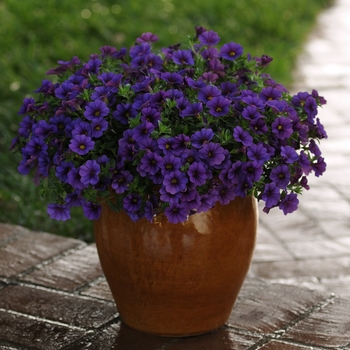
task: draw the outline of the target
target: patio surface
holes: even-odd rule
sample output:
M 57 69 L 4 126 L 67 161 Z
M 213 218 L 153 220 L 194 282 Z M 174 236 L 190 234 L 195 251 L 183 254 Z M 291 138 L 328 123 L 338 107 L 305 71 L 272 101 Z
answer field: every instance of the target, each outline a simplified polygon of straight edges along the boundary
M 183 338 L 163 338 L 144 334 L 131 329 L 122 323 L 101 270 L 95 245 L 42 232 L 34 232 L 18 226 L 0 224 L 0 350 L 28 349 L 59 350 L 106 350 L 110 349 L 127 350 L 226 350 L 230 349 L 247 350 L 301 350 L 350 349 L 350 164 L 348 160 L 350 156 L 350 0 L 339 0 L 319 17 L 319 24 L 307 44 L 299 62 L 295 90 L 309 91 L 315 87 L 329 102 L 319 114 L 329 136 L 321 145 L 329 169 L 322 177 L 310 181 L 311 189 L 300 198 L 299 211 L 285 217 L 279 210 L 273 210 L 267 215 L 260 210 L 260 222 L 257 245 L 251 269 L 227 324 L 219 330 L 202 336 Z

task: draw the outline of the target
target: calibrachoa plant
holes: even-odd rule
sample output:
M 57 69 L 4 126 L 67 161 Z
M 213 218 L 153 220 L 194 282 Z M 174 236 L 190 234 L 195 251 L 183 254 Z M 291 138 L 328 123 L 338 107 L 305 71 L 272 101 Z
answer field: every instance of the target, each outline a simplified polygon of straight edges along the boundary
M 43 193 L 51 192 L 52 202 L 46 210 L 52 219 L 65 220 L 70 219 L 70 208 L 81 205 L 86 218 L 97 219 L 101 211 L 100 201 L 106 199 L 114 210 L 123 210 L 135 221 L 145 216 L 150 221 L 162 211 L 171 223 L 183 222 L 192 214 L 209 210 L 217 202 L 226 205 L 236 197 L 251 195 L 265 202 L 264 212 L 268 213 L 271 208 L 278 207 L 287 215 L 298 208 L 298 194 L 309 189 L 307 177 L 311 172 L 318 177 L 326 170 L 326 164 L 316 141 L 328 137 L 317 115 L 317 108 L 327 102 L 315 91 L 290 95 L 286 88 L 262 72 L 273 59 L 267 56 L 256 58 L 243 54 L 242 46 L 233 42 L 218 46 L 220 39 L 217 33 L 196 26 L 196 33 L 187 46 L 173 45 L 156 52 L 151 47 L 159 38 L 151 33 L 143 33 L 130 49 L 104 46 L 85 63 L 76 57 L 67 62 L 58 61 L 59 67 L 46 72 L 57 76 L 57 82 L 43 80 L 35 98 L 25 98 L 19 113 L 24 115 L 12 147 L 23 155 L 18 170 L 23 175 L 33 172 L 35 183 L 39 184 Z

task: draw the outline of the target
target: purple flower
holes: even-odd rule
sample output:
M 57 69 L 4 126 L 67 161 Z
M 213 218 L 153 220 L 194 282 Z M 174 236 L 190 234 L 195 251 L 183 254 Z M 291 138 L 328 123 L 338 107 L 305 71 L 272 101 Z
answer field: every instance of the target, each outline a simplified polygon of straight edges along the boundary
M 172 56 L 172 60 L 175 61 L 173 62 L 179 65 L 193 65 L 194 63 L 191 50 L 177 50 L 179 51 L 175 51 Z
M 108 123 L 103 117 L 99 117 L 92 120 L 91 124 L 92 132 L 92 137 L 97 138 L 101 137 L 102 136 L 104 131 L 108 129 Z
M 85 107 L 84 117 L 85 116 L 88 120 L 92 120 L 95 118 L 107 116 L 109 112 L 109 108 L 107 107 L 106 103 L 100 100 L 95 100 L 97 101 L 91 102 Z
M 201 186 L 205 184 L 207 179 L 207 170 L 205 166 L 201 163 L 195 162 L 190 165 L 187 173 L 191 182 L 198 186 Z
M 263 172 L 262 163 L 258 161 L 251 161 L 243 164 L 242 169 L 248 179 L 252 182 L 260 181 L 259 180 Z
M 129 118 L 135 118 L 137 114 L 137 110 L 130 104 L 118 104 L 117 107 L 116 112 L 115 110 L 112 114 L 115 119 L 118 120 L 121 124 L 126 125 L 128 124 Z
M 151 133 L 154 129 L 154 125 L 151 123 L 147 121 L 146 121 L 144 122 L 143 122 L 139 125 L 133 129 L 132 137 L 137 143 L 142 141 L 149 137 Z
M 217 33 L 211 30 L 210 31 L 206 31 L 199 35 L 199 41 L 204 45 L 210 46 L 214 46 L 218 44 L 220 40 L 220 38 Z
M 208 85 L 200 90 L 198 94 L 198 99 L 204 103 L 206 103 L 211 100 L 215 97 L 217 97 L 221 95 L 221 91 L 215 86 L 211 85 Z
M 34 136 L 35 137 L 32 137 L 24 148 L 24 151 L 28 154 L 32 156 L 46 156 L 47 154 L 48 146 L 42 138 Z
M 173 72 L 167 72 L 165 73 L 161 73 L 161 79 L 162 79 L 166 81 L 170 84 L 181 84 L 183 81 L 183 79 L 181 75 L 177 73 Z
M 71 133 L 73 137 L 80 135 L 83 135 L 91 137 L 92 130 L 91 129 L 91 124 L 88 122 L 80 122 L 76 124 L 75 125 Z
M 192 104 L 187 104 L 187 106 L 181 111 L 180 115 L 181 117 L 192 116 L 196 116 L 200 114 L 202 112 L 203 108 L 202 104 L 201 102 L 197 102 Z
M 70 219 L 70 210 L 68 206 L 66 205 L 61 205 L 54 203 L 50 204 L 48 204 L 47 208 L 47 212 L 49 215 L 51 219 L 65 221 L 69 219 Z
M 174 194 L 182 191 L 186 189 L 186 185 L 188 181 L 188 178 L 187 178 L 185 173 L 184 173 L 179 170 L 175 170 L 164 176 L 163 185 L 165 187 L 166 191 L 172 194 Z
M 68 175 L 69 171 L 73 168 L 74 165 L 73 162 L 68 162 L 62 161 L 56 168 L 55 176 L 61 181 L 65 183 L 68 181 Z
M 150 33 L 152 32 L 147 32 L 145 33 L 144 33 L 138 38 L 136 40 L 137 43 L 150 43 L 158 41 L 159 39 L 157 35 Z
M 161 165 L 163 160 L 161 156 L 160 157 L 157 153 L 149 152 L 142 157 L 138 166 L 138 170 L 142 177 L 143 176 L 147 176 L 147 174 L 155 175 L 160 168 L 160 164 Z
M 253 139 L 249 132 L 244 130 L 242 127 L 238 126 L 237 125 L 234 129 L 233 135 L 234 139 L 238 142 L 240 142 L 245 146 L 247 147 L 253 144 Z
M 254 105 L 250 105 L 243 109 L 242 114 L 243 118 L 244 118 L 251 121 L 255 121 L 260 118 L 261 118 L 261 115 L 258 110 L 256 106 Z
M 286 165 L 279 165 L 271 171 L 270 178 L 279 188 L 284 189 L 286 188 L 288 184 L 290 179 L 290 175 L 288 166 Z
M 199 151 L 199 156 L 203 161 L 211 166 L 218 165 L 220 165 L 224 160 L 225 159 L 224 150 L 220 145 L 221 144 L 217 143 L 209 142 L 211 143 L 204 144 L 204 145 Z
M 200 198 L 200 204 L 197 209 L 197 213 L 208 211 L 210 209 L 214 206 L 216 201 L 217 201 L 217 196 L 212 193 L 205 193 L 207 194 L 203 194 Z
M 312 164 L 312 169 L 314 170 L 316 178 L 322 175 L 326 169 L 327 164 L 325 162 L 323 157 L 319 157 L 316 163 Z
M 270 86 L 262 89 L 259 95 L 259 97 L 261 100 L 265 102 L 269 100 L 276 100 L 280 99 L 282 95 L 282 91 L 276 88 Z
M 287 146 L 281 146 L 281 156 L 285 158 L 285 162 L 291 164 L 295 162 L 299 159 L 299 156 L 293 147 Z
M 188 211 L 183 205 L 177 204 L 173 203 L 175 204 L 172 204 L 164 210 L 164 212 L 169 221 L 170 222 L 174 224 L 185 221 L 186 220 L 188 215 Z
M 75 85 L 72 83 L 65 83 L 65 82 L 55 89 L 55 96 L 60 99 L 71 99 L 75 97 L 77 95 L 78 91 L 74 90 Z
M 72 167 L 68 173 L 67 176 L 67 181 L 74 189 L 79 190 L 83 189 L 85 187 L 83 183 L 81 181 L 81 177 L 77 168 Z
M 273 182 L 271 183 L 266 184 L 264 190 L 262 194 L 262 200 L 264 200 L 267 208 L 271 208 L 275 206 L 278 202 L 280 198 L 280 190 Z
M 240 45 L 233 42 L 229 42 L 231 43 L 224 44 L 221 49 L 220 52 L 220 56 L 225 59 L 230 60 L 234 60 L 241 56 L 243 53 L 243 47 Z
M 84 155 L 88 153 L 90 150 L 94 149 L 94 146 L 95 142 L 89 137 L 85 135 L 77 135 L 70 141 L 69 148 L 74 152 L 80 155 Z
M 218 97 L 214 97 L 206 104 L 209 109 L 209 113 L 214 116 L 217 117 L 223 116 L 229 113 L 229 107 L 230 106 L 231 102 L 230 100 L 225 98 L 222 96 L 216 96 Z
M 225 205 L 231 202 L 237 195 L 234 187 L 228 187 L 222 184 L 220 184 L 217 191 L 218 195 L 218 199 L 221 204 L 224 205 Z
M 41 120 L 33 127 L 35 128 L 34 131 L 35 135 L 40 136 L 38 137 L 45 138 L 49 136 L 49 135 L 57 132 L 57 127 L 54 125 L 52 125 L 48 124 L 45 120 Z
M 111 186 L 115 191 L 116 193 L 120 194 L 124 193 L 127 189 L 129 185 L 133 179 L 133 177 L 129 171 L 127 170 L 123 171 L 122 171 L 115 176 L 113 178 L 113 182 L 112 180 Z
M 28 138 L 30 135 L 34 121 L 32 120 L 30 116 L 24 116 L 19 126 L 18 132 L 20 135 L 21 136 Z
M 68 208 L 77 207 L 81 206 L 84 204 L 84 200 L 81 196 L 80 191 L 76 191 L 66 195 L 65 202 Z
M 91 185 L 95 185 L 99 182 L 100 166 L 95 160 L 88 160 L 84 165 L 80 166 L 79 170 L 79 174 L 81 177 L 81 182 L 86 186 Z
M 272 124 L 272 131 L 279 139 L 283 140 L 290 137 L 292 135 L 293 131 L 292 127 L 292 123 L 290 119 L 283 117 L 278 117 Z
M 101 211 L 102 209 L 100 205 L 95 203 L 90 202 L 86 202 L 82 205 L 84 216 L 86 217 L 90 220 L 96 220 L 100 217 Z
M 191 142 L 192 146 L 196 148 L 200 148 L 205 144 L 209 142 L 214 137 L 214 133 L 212 129 L 203 129 L 199 131 L 196 131 L 191 137 Z
M 148 107 L 141 109 L 141 121 L 145 122 L 146 121 L 152 123 L 156 128 L 158 125 L 158 121 L 160 121 L 161 117 L 160 118 L 160 113 L 157 109 L 149 107 Z
M 125 211 L 132 212 L 137 212 L 141 207 L 141 197 L 137 194 L 128 194 L 123 200 L 123 207 Z
M 279 206 L 279 208 L 283 211 L 284 215 L 286 215 L 295 211 L 296 209 L 297 211 L 299 201 L 297 197 L 297 194 L 293 193 L 289 193 L 291 194 L 287 194 L 283 200 L 281 202 Z
M 259 144 L 251 144 L 247 149 L 247 154 L 250 160 L 254 160 L 261 164 L 265 163 L 266 161 L 270 159 L 270 156 L 268 152 L 267 153 L 267 149 L 262 142 L 257 143 Z
M 132 58 L 141 57 L 147 55 L 151 52 L 151 47 L 149 43 L 147 42 L 142 42 L 141 44 L 137 45 L 134 46 L 130 48 L 130 57 Z

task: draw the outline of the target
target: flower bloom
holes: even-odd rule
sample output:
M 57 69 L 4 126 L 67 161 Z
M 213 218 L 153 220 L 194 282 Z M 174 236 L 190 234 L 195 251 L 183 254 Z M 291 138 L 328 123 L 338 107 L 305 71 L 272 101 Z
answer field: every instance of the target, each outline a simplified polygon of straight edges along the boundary
M 84 155 L 88 153 L 90 150 L 94 149 L 94 145 L 95 143 L 96 142 L 92 141 L 91 137 L 85 136 L 84 134 L 82 135 L 78 135 L 73 138 L 70 142 L 69 147 L 72 151 L 80 155 Z
M 206 104 L 209 109 L 209 113 L 214 116 L 217 117 L 223 116 L 229 113 L 229 107 L 230 106 L 231 102 L 230 100 L 225 98 L 222 96 L 216 96 L 218 97 L 214 97 Z
M 163 186 L 165 187 L 166 191 L 170 193 L 171 194 L 175 194 L 186 189 L 186 185 L 188 181 L 188 178 L 187 178 L 185 173 L 184 173 L 179 170 L 175 170 L 164 176 Z
M 92 120 L 95 118 L 107 116 L 109 112 L 109 108 L 107 107 L 106 103 L 100 100 L 96 100 L 96 101 L 90 103 L 86 106 L 85 110 L 84 115 L 88 120 Z
M 81 177 L 81 181 L 85 186 L 90 185 L 96 185 L 99 181 L 100 165 L 94 160 L 88 160 L 84 165 L 80 166 L 79 170 L 79 174 Z
M 61 205 L 54 203 L 47 205 L 47 212 L 49 215 L 51 219 L 65 221 L 69 219 L 70 219 L 70 210 L 68 206 L 66 205 Z
M 223 45 L 220 51 L 220 56 L 225 59 L 230 60 L 234 60 L 241 56 L 243 53 L 243 47 L 240 45 L 233 42 L 231 42 Z

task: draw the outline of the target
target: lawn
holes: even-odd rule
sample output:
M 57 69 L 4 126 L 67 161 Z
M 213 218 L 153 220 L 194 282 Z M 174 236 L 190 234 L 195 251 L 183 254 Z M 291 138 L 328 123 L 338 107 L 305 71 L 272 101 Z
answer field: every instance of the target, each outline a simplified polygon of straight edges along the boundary
M 18 155 L 14 155 L 8 151 L 12 139 L 15 135 L 20 118 L 17 113 L 23 99 L 41 85 L 41 81 L 47 78 L 45 72 L 50 68 L 57 66 L 57 60 L 69 60 L 75 55 L 84 60 L 92 53 L 99 53 L 100 46 L 109 45 L 119 48 L 131 45 L 142 32 L 155 32 L 160 38 L 158 48 L 185 41 L 187 36 L 194 33 L 194 26 L 199 25 L 219 33 L 222 43 L 233 41 L 243 45 L 246 53 L 256 56 L 267 54 L 275 59 L 267 70 L 276 80 L 288 86 L 292 83 L 292 73 L 296 59 L 320 11 L 332 4 L 332 0 L 223 0 L 219 1 L 201 0 L 184 1 L 180 0 L 150 0 L 146 1 L 114 0 L 89 1 L 83 0 L 43 0 L 3 0 L 0 4 L 0 70 L 2 74 L 0 81 L 0 221 L 22 225 L 30 228 L 84 239 L 88 241 L 92 240 L 92 224 L 77 211 L 69 222 L 56 222 L 48 218 L 45 207 L 50 198 L 40 198 L 37 189 L 30 178 L 19 175 L 17 171 Z

